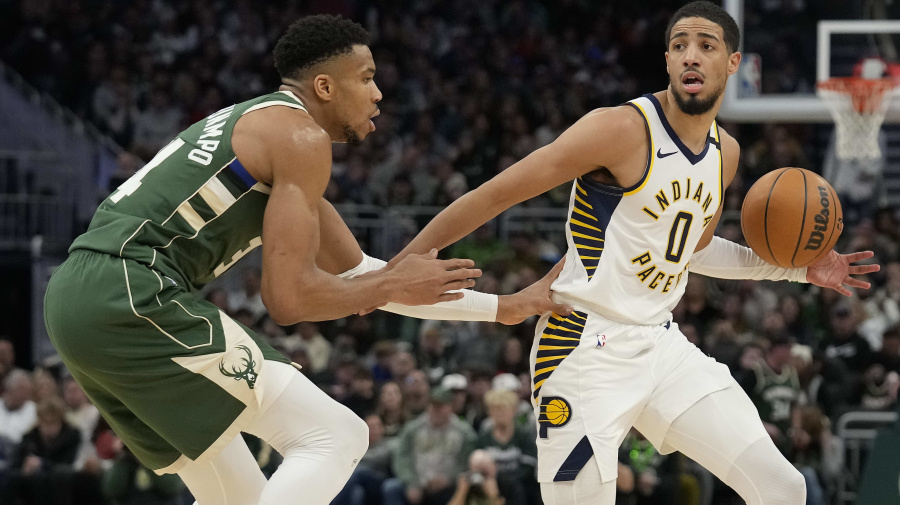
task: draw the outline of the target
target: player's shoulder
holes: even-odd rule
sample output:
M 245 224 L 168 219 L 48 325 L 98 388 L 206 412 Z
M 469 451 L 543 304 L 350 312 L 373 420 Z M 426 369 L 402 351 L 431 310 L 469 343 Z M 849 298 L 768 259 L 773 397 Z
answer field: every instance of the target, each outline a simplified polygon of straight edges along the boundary
M 235 126 L 232 137 L 232 144 L 236 155 L 247 169 L 260 181 L 271 184 L 274 178 L 274 174 L 282 168 L 288 169 L 296 165 L 297 160 L 302 159 L 305 166 L 320 166 L 324 168 L 330 167 L 331 155 L 331 139 L 327 132 L 304 110 L 282 106 L 271 106 L 249 112 L 239 119 Z
M 272 106 L 259 109 L 248 113 L 243 116 L 235 127 L 235 133 L 247 133 L 256 137 L 262 137 L 266 140 L 272 140 L 278 142 L 287 142 L 292 145 L 287 147 L 298 146 L 302 147 L 309 146 L 330 145 L 330 138 L 325 130 L 314 121 L 312 117 L 304 110 L 290 107 L 278 106 Z
M 617 106 L 594 109 L 583 116 L 572 128 L 578 128 L 596 140 L 600 141 L 608 147 L 627 148 L 636 147 L 632 144 L 645 142 L 646 125 L 642 116 L 634 107 L 625 104 Z
M 581 120 L 596 125 L 612 126 L 616 129 L 622 129 L 627 130 L 636 129 L 645 130 L 645 124 L 642 116 L 636 108 L 628 104 L 623 104 L 618 106 L 598 108 L 587 113 Z

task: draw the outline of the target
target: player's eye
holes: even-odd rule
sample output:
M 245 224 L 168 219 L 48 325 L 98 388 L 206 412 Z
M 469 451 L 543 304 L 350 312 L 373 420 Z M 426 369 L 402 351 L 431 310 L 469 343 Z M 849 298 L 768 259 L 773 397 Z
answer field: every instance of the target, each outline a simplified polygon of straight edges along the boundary
M 710 44 L 704 44 L 704 46 L 703 46 L 705 50 L 709 50 L 713 49 L 713 46 Z

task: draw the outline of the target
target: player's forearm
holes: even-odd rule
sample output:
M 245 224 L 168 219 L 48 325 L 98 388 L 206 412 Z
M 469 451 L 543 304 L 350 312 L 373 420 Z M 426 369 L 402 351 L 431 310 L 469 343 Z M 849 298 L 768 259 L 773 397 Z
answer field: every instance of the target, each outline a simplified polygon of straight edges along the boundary
M 427 305 L 410 306 L 397 303 L 388 303 L 380 308 L 381 310 L 419 319 L 448 320 L 477 321 L 496 321 L 499 302 L 498 296 L 469 290 L 457 290 L 465 295 L 462 299 Z M 367 273 L 379 270 L 387 266 L 385 261 L 362 254 L 363 258 L 357 266 L 340 274 L 339 277 L 351 279 Z
M 778 280 L 789 280 L 795 282 L 806 282 L 806 268 L 784 268 L 772 265 L 764 261 L 750 249 L 720 237 L 714 236 L 709 244 L 701 250 L 694 253 L 690 260 L 689 267 L 690 272 L 717 278 L 728 279 Z
M 263 300 L 273 320 L 280 325 L 287 325 L 302 321 L 321 321 L 342 318 L 370 307 L 383 305 L 391 300 L 393 284 L 388 273 L 374 275 L 358 279 L 343 279 L 315 268 L 305 274 L 300 281 L 282 285 L 273 289 L 267 286 L 264 278 L 263 291 Z

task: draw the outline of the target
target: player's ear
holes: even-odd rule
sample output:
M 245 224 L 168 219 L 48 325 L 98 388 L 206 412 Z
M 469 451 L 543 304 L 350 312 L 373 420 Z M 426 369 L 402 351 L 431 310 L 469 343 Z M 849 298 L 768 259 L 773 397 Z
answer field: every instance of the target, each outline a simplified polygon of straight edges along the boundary
M 728 69 L 728 74 L 732 75 L 737 72 L 742 58 L 742 53 L 736 51 L 729 56 Z
M 669 52 L 667 51 L 663 54 L 665 54 L 666 66 L 666 71 L 668 74 L 669 70 L 668 60 L 669 58 Z
M 335 90 L 334 87 L 334 83 L 331 77 L 327 74 L 318 74 L 313 79 L 313 90 L 317 97 L 324 101 L 331 101 Z

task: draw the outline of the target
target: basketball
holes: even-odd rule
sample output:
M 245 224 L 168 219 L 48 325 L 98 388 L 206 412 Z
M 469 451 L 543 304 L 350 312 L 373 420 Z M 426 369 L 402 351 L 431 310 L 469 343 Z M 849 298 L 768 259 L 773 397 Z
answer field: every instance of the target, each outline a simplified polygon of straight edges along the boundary
M 553 400 L 546 405 L 545 416 L 550 423 L 554 425 L 562 425 L 568 420 L 569 414 L 569 408 L 562 400 Z
M 833 248 L 841 233 L 843 226 L 841 205 L 832 186 L 819 175 L 801 168 L 787 167 L 770 172 L 758 180 L 749 190 L 743 203 L 741 214 L 742 231 L 747 242 L 754 252 L 769 263 L 786 268 L 804 267 L 817 261 Z

